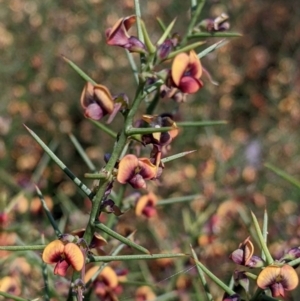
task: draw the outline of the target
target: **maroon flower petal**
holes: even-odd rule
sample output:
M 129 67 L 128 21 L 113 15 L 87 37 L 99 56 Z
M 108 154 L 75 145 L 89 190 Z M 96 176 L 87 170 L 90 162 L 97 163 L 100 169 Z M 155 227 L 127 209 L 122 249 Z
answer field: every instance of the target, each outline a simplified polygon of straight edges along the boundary
M 284 288 L 282 284 L 283 283 L 275 283 L 271 285 L 270 288 L 273 297 L 282 297 L 280 296 L 284 297 Z
M 58 262 L 55 267 L 54 270 L 54 274 L 59 275 L 64 277 L 65 275 L 66 277 L 67 271 L 70 265 L 69 264 L 66 260 L 61 260 L 63 261 Z
M 203 87 L 203 85 L 202 81 L 196 78 L 189 76 L 185 76 L 183 77 L 182 77 L 179 83 L 178 88 L 184 93 L 192 94 L 197 92 L 197 91 Z

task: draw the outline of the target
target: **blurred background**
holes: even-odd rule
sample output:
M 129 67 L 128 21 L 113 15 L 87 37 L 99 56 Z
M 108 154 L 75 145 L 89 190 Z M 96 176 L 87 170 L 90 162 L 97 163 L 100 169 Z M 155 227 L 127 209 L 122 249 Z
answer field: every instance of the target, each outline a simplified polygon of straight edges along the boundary
M 150 223 L 146 226 L 138 219 L 129 226 L 140 229 L 139 241 L 146 246 L 152 242 L 156 233 L 171 240 L 169 248 L 188 252 L 189 243 L 200 246 L 200 253 L 215 273 L 229 279 L 235 267 L 228 260 L 228 256 L 249 233 L 245 224 L 240 218 L 234 219 L 240 206 L 252 209 L 259 218 L 267 207 L 270 219 L 270 244 L 276 254 L 281 254 L 284 248 L 299 245 L 299 190 L 264 167 L 264 163 L 270 163 L 298 178 L 300 173 L 299 127 L 300 123 L 300 12 L 296 1 L 271 0 L 207 1 L 200 19 L 214 18 L 225 12 L 230 16 L 230 31 L 240 32 L 243 37 L 230 39 L 228 44 L 205 57 L 201 62 L 219 84 L 215 87 L 204 77 L 204 88 L 194 96 L 188 96 L 187 103 L 181 104 L 175 118 L 180 121 L 226 120 L 229 124 L 215 127 L 184 129 L 172 144 L 171 154 L 194 149 L 198 152 L 168 164 L 159 183 L 149 186 L 162 199 L 187 195 L 199 195 L 193 202 L 167 206 L 159 208 L 159 216 L 164 218 L 164 223 L 157 232 Z M 104 165 L 103 155 L 112 149 L 114 141 L 84 118 L 79 101 L 84 82 L 62 59 L 62 54 L 73 61 L 97 82 L 107 86 L 115 94 L 125 92 L 131 100 L 134 95 L 135 83 L 125 52 L 122 48 L 108 46 L 105 42 L 105 30 L 110 27 L 121 17 L 134 14 L 133 0 L 106 1 L 102 0 L 68 1 L 0 0 L 0 199 L 0 212 L 12 206 L 9 225 L 25 243 L 36 243 L 40 238 L 40 226 L 48 239 L 54 235 L 41 213 L 34 215 L 32 197 L 24 196 L 22 192 L 30 193 L 33 182 L 38 182 L 43 192 L 52 201 L 57 219 L 67 214 L 67 229 L 71 230 L 85 226 L 80 212 L 89 212 L 84 197 L 73 184 L 53 162 L 49 162 L 40 176 L 38 168 L 44 153 L 23 127 L 23 123 L 36 132 L 44 142 L 51 145 L 60 159 L 81 179 L 88 169 L 76 151 L 67 134 L 72 133 L 78 139 L 98 169 Z M 160 1 L 141 1 L 141 11 L 152 41 L 156 43 L 162 32 L 155 17 L 168 24 L 177 16 L 175 31 L 183 36 L 189 17 L 189 1 L 170 0 Z M 205 218 L 198 228 L 187 234 L 182 214 L 185 209 L 195 220 L 205 211 Z M 154 113 L 177 110 L 177 104 L 164 100 Z M 160 281 L 165 275 L 157 267 L 151 279 L 153 283 Z M 117 132 L 122 125 L 120 116 L 110 126 Z M 199 51 L 221 39 L 211 37 Z M 0 244 L 10 244 L 3 240 L 4 230 L 0 235 Z M 223 263 L 216 268 L 216 259 Z M 83 181 L 91 187 L 92 181 Z M 126 215 L 121 222 L 128 223 Z M 1 274 L 9 273 L 7 267 Z M 35 216 L 35 225 L 30 219 Z

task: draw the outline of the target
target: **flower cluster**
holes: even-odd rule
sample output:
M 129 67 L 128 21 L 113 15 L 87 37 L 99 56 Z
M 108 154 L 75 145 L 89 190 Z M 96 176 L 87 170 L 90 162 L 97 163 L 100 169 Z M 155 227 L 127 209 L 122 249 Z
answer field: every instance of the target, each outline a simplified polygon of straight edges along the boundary
M 188 54 L 184 52 L 177 54 L 173 60 L 171 68 L 157 72 L 154 70 L 148 70 L 152 75 L 153 79 L 160 78 L 164 78 L 165 82 L 160 88 L 162 97 L 172 98 L 180 102 L 184 100 L 187 94 L 193 94 L 203 87 L 203 83 L 200 79 L 202 75 L 202 66 L 199 58 L 193 49 Z M 99 84 L 95 85 L 89 81 L 84 88 L 81 97 L 81 105 L 84 110 L 84 116 L 95 120 L 99 120 L 105 116 L 113 113 L 117 96 L 113 97 L 107 87 Z M 150 51 L 145 44 L 140 41 L 136 36 L 131 36 L 128 32 L 136 21 L 137 17 L 133 15 L 119 19 L 113 27 L 106 30 L 106 44 L 113 46 L 118 46 L 126 49 L 132 52 L 142 53 L 147 55 Z M 156 56 L 162 60 L 167 59 L 173 49 L 179 45 L 179 38 L 178 34 L 174 34 L 172 38 L 166 39 L 155 47 L 151 44 L 148 48 L 154 48 L 156 52 Z M 162 74 L 167 74 L 167 76 L 162 76 Z
M 85 260 L 83 253 L 80 247 L 76 244 L 72 242 L 68 242 L 66 243 L 61 240 L 54 240 L 46 246 L 43 252 L 42 258 L 45 263 L 50 264 L 56 264 L 54 270 L 54 274 L 62 276 L 66 276 L 68 268 L 71 266 L 74 270 L 79 271 L 83 268 Z
M 269 265 L 266 266 L 265 262 L 259 256 L 253 255 L 254 248 L 249 236 L 244 242 L 240 244 L 238 249 L 233 252 L 230 257 L 234 262 L 240 265 L 251 268 L 263 268 L 259 274 L 256 281 L 258 287 L 264 290 L 269 289 L 273 297 L 285 297 L 285 291 L 289 291 L 294 290 L 297 286 L 299 281 L 298 276 L 294 268 L 285 262 L 295 259 L 300 255 L 297 248 L 293 248 L 286 253 L 282 258 Z M 247 293 L 249 289 L 249 279 L 244 271 L 236 271 L 234 276 L 236 284 L 244 288 Z
M 119 281 L 127 274 L 106 266 L 101 270 L 96 266 L 89 268 L 85 261 L 97 261 L 97 255 L 106 256 L 102 247 L 108 243 L 100 234 L 92 232 L 100 225 L 100 213 L 113 213 L 116 217 L 123 214 L 120 209 L 113 201 L 114 197 L 110 197 L 115 181 L 124 185 L 129 184 L 135 189 L 146 189 L 148 181 L 159 179 L 165 167 L 164 160 L 172 142 L 179 132 L 174 116 L 168 112 L 161 114 L 153 114 L 156 104 L 154 99 L 169 98 L 182 103 L 189 94 L 194 94 L 204 87 L 201 78 L 204 70 L 197 54 L 194 49 L 202 43 L 186 48 L 181 44 L 180 35 L 171 33 L 173 25 L 169 27 L 156 44 L 152 44 L 142 20 L 138 20 L 136 15 L 120 18 L 113 26 L 105 31 L 106 45 L 122 47 L 131 53 L 138 53 L 141 57 L 141 69 L 137 78 L 139 87 L 133 101 L 124 93 L 114 95 L 106 86 L 96 83 L 86 75 L 81 74 L 87 81 L 83 89 L 80 100 L 83 115 L 87 118 L 98 121 L 106 117 L 109 124 L 120 111 L 125 120 L 120 132 L 116 134 L 103 125 L 107 132 L 116 137 L 116 146 L 111 154 L 105 156 L 106 166 L 101 169 L 99 173 L 100 184 L 94 184 L 94 188 L 88 196 L 92 202 L 91 218 L 87 228 L 74 231 L 69 234 L 64 234 L 58 239 L 51 242 L 45 247 L 42 257 L 43 261 L 48 264 L 55 264 L 54 273 L 65 277 L 70 266 L 82 276 L 73 282 L 73 291 L 82 299 L 85 286 L 92 283 L 96 295 L 103 300 L 117 300 L 117 296 L 123 291 Z M 150 218 L 157 216 L 156 207 L 158 200 L 156 195 L 152 192 L 146 191 L 135 201 L 135 215 Z M 148 286 L 142 286 L 136 290 L 136 300 L 152 299 L 156 298 L 155 294 Z M 136 116 L 139 112 L 138 105 L 147 99 L 153 101 L 154 105 L 147 108 L 147 114 Z M 178 290 L 184 290 L 192 283 L 187 277 L 181 277 L 177 284 Z M 130 30 L 135 23 L 139 23 L 139 37 L 129 34 Z M 120 238 L 120 234 L 114 234 L 109 229 L 107 233 L 123 242 L 128 242 L 128 238 Z M 128 145 L 135 146 L 136 153 L 127 153 Z M 253 257 L 241 260 L 248 265 L 252 265 Z M 245 247 L 241 247 L 241 251 L 234 257 L 240 257 Z M 142 148 L 146 148 L 147 155 L 143 154 Z M 163 61 L 168 64 L 159 67 Z M 214 21 L 221 26 L 222 22 Z M 83 238 L 89 237 L 86 242 Z

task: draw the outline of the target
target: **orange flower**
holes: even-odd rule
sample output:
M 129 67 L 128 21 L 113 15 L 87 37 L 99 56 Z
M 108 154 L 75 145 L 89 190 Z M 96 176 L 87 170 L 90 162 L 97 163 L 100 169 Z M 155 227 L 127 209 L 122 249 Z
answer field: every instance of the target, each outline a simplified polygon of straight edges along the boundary
M 93 283 L 94 289 L 95 294 L 99 297 L 104 300 L 117 300 L 117 295 L 121 292 L 122 288 L 119 284 L 119 277 L 115 271 L 109 266 L 107 266 L 103 268 L 103 269 L 100 273 L 95 279 Z M 84 278 L 85 283 L 86 283 L 91 280 L 94 275 L 96 275 L 99 268 L 98 266 L 95 266 L 90 269 L 89 269 L 85 275 L 85 280 Z
M 113 27 L 106 30 L 106 42 L 108 45 L 119 46 L 129 50 L 131 52 L 145 52 L 145 45 L 136 37 L 128 35 L 128 31 L 136 21 L 136 17 L 137 16 L 133 15 L 131 16 L 119 19 L 115 25 Z
M 135 301 L 137 301 L 150 300 L 148 301 L 154 300 L 156 299 L 156 295 L 153 291 L 149 286 L 142 286 L 138 288 L 137 289 L 135 293 Z
M 257 284 L 261 289 L 265 289 L 270 288 L 273 297 L 280 297 L 280 296 L 284 297 L 284 291 L 289 291 L 295 289 L 298 285 L 299 279 L 298 281 L 298 276 L 294 268 L 286 264 L 282 266 L 271 265 L 262 270 L 257 279 Z
M 19 296 L 21 292 L 20 285 L 20 284 L 17 278 L 9 276 L 6 276 L 1 279 L 0 280 L 0 291 L 3 292 L 9 293 L 14 295 Z
M 68 242 L 70 243 L 65 244 L 60 240 L 56 240 L 48 244 L 44 250 L 42 257 L 43 261 L 48 264 L 52 264 L 56 263 L 54 270 L 54 274 L 57 274 L 61 276 L 65 276 L 67 272 L 68 267 L 71 266 L 77 271 L 79 271 L 83 268 L 84 264 L 84 257 L 82 252 L 78 245 L 74 243 Z
M 171 74 L 172 80 L 175 86 L 184 93 L 192 94 L 197 92 L 201 87 L 202 89 L 203 84 L 200 78 L 202 74 L 202 66 L 200 60 L 195 52 L 196 51 L 191 50 L 189 54 L 183 53 L 178 54 L 174 59 L 171 70 Z
M 146 184 L 145 180 L 149 180 L 155 178 L 157 174 L 157 169 L 155 165 L 151 163 L 151 161 L 147 158 L 138 158 L 134 155 L 129 154 L 124 156 L 119 163 L 119 166 L 117 178 L 118 182 L 122 184 L 128 183 L 134 188 L 146 188 Z
M 136 205 L 135 212 L 137 216 L 139 216 L 143 215 L 149 218 L 154 216 L 157 212 L 155 206 L 157 202 L 157 198 L 155 194 L 151 192 L 150 193 L 139 198 Z
M 81 105 L 84 110 L 85 117 L 90 118 L 94 120 L 100 120 L 104 116 L 113 112 L 114 108 L 114 104 L 113 99 L 108 89 L 104 86 L 100 84 L 94 85 L 88 81 L 85 86 L 81 95 L 81 100 L 80 98 Z

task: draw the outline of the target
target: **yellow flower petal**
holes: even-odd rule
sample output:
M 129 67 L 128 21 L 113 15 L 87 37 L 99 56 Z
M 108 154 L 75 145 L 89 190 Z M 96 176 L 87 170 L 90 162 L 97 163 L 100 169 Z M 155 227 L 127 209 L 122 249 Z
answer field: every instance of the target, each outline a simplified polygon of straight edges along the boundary
M 138 288 L 135 293 L 136 299 L 137 300 L 145 300 L 149 301 L 157 299 L 156 298 L 156 296 L 152 289 L 148 286 L 142 286 Z
M 185 53 L 179 53 L 174 59 L 172 65 L 171 72 L 172 78 L 175 84 L 178 86 L 182 77 L 188 66 L 189 62 L 189 56 Z
M 265 289 L 276 283 L 281 283 L 284 289 L 288 291 L 296 288 L 298 284 L 298 276 L 294 268 L 288 265 L 285 265 L 281 267 L 273 265 L 271 265 L 262 270 L 257 279 L 257 284 L 260 288 Z
M 141 196 L 138 200 L 136 204 L 135 212 L 137 216 L 141 216 L 142 215 L 144 210 L 146 206 L 154 208 L 157 202 L 158 201 L 156 196 L 154 193 L 150 192 L 149 194 Z
M 135 174 L 136 168 L 138 167 L 139 163 L 137 156 L 131 155 L 130 154 L 125 156 L 120 160 L 117 178 L 117 179 L 119 183 L 124 184 L 128 182 Z
M 107 266 L 102 270 L 102 271 L 99 276 L 103 279 L 104 279 L 104 282 L 112 289 L 116 288 L 118 285 L 118 277 L 116 273 L 111 267 Z
M 84 264 L 84 257 L 82 252 L 79 247 L 79 246 L 73 243 L 68 243 L 65 247 L 64 252 L 66 259 L 73 267 L 76 271 L 80 271 L 82 268 Z
M 295 289 L 298 285 L 299 281 L 298 275 L 295 270 L 294 268 L 289 265 L 285 265 L 281 267 L 281 276 L 284 280 L 284 287 L 287 291 Z
M 42 258 L 44 262 L 48 264 L 52 264 L 57 262 L 60 260 L 63 253 L 65 247 L 62 241 L 58 240 L 55 240 L 53 241 L 47 245 L 43 252 Z
M 76 271 L 80 271 L 82 268 L 84 264 L 84 259 L 83 254 L 79 247 L 75 244 L 71 242 L 72 243 L 68 243 L 65 247 L 64 253 L 67 261 L 69 262 Z

